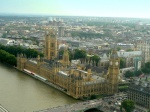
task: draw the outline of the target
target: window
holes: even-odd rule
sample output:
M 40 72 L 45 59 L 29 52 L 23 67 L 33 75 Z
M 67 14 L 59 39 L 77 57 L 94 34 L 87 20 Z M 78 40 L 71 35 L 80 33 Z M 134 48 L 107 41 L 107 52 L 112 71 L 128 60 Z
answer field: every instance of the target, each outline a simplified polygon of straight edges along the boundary
M 54 47 L 54 43 L 51 43 L 51 47 L 53 48 Z
M 54 56 L 54 52 L 51 52 L 51 56 Z

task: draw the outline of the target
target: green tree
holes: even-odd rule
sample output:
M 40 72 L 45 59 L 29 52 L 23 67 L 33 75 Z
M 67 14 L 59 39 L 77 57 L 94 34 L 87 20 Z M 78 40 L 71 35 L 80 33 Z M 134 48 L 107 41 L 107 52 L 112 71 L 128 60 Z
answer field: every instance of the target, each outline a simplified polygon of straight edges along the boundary
M 134 72 L 135 76 L 139 76 L 143 73 L 141 72 L 143 71 L 139 70 Z
M 112 37 L 112 35 L 111 30 L 107 29 L 109 30 L 104 31 L 104 36 L 108 37 Z
M 131 71 L 126 71 L 125 74 L 124 74 L 126 78 L 134 77 L 134 73 Z
M 7 33 L 4 33 L 2 36 L 2 38 L 6 38 L 7 37 Z
M 16 66 L 17 61 L 15 56 L 3 50 L 0 50 L 0 60 L 1 62 L 9 64 L 13 66 Z
M 121 48 L 119 47 L 117 47 L 117 51 L 121 50 Z
M 135 107 L 135 103 L 131 100 L 124 100 L 121 104 L 121 112 L 123 109 L 124 108 L 126 112 L 132 112 L 133 111 Z
M 143 69 L 141 69 L 143 73 L 148 74 L 150 74 L 150 62 L 146 62 L 148 63 L 145 63 L 144 67 L 141 68 Z
M 125 63 L 125 59 L 121 58 L 120 59 L 120 69 L 125 68 L 126 67 Z
M 145 63 L 145 67 L 150 68 L 150 62 L 146 62 L 148 63 Z
M 126 52 L 134 51 L 132 49 L 127 49 Z
M 73 51 L 72 53 L 69 49 L 69 60 L 71 61 L 74 57 Z
M 99 63 L 100 57 L 97 55 L 95 55 L 91 57 L 92 63 L 93 61 L 93 67 L 94 65 L 98 66 L 98 61 Z
M 68 49 L 69 57 L 70 62 L 74 57 L 73 56 L 73 52 Z M 62 59 L 64 51 L 64 49 L 60 49 L 59 52 L 59 59 Z
M 146 74 L 149 74 L 150 72 L 149 68 L 144 67 L 143 69 L 142 67 L 142 72 Z
M 86 58 L 86 51 L 77 49 L 75 49 L 74 54 L 74 59 L 80 59 L 82 64 L 83 60 L 85 60 Z
M 90 99 L 92 100 L 97 98 L 96 95 L 91 95 Z
M 1 49 L 7 52 L 16 56 L 18 55 L 16 54 L 21 54 L 21 53 L 26 55 L 28 58 L 31 57 L 36 58 L 39 54 L 42 58 L 44 56 L 43 53 L 41 53 L 33 49 L 26 49 L 19 46 L 18 47 L 12 46 L 6 46 L 0 45 L 0 49 Z

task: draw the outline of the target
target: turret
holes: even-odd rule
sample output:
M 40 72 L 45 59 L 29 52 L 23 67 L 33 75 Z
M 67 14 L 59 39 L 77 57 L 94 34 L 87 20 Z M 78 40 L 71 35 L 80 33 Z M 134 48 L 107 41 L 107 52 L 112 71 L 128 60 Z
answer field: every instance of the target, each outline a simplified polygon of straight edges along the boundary
M 89 78 L 90 78 L 92 74 L 91 69 L 88 69 L 87 71 L 88 73 L 87 74 Z
M 37 59 L 37 64 L 39 67 L 42 63 L 43 65 L 43 59 L 39 56 L 41 55 L 38 55 L 36 61 Z
M 19 70 L 23 70 L 25 66 L 24 66 L 26 61 L 27 61 L 26 55 L 21 54 L 19 55 L 18 53 L 17 58 L 17 67 Z
M 51 29 L 48 34 L 45 35 L 45 49 L 44 50 L 45 58 L 49 60 L 53 60 L 53 59 L 57 58 L 57 47 L 58 49 L 57 44 L 58 46 L 57 40 L 57 36 L 56 32 L 52 29 Z
M 63 65 L 66 67 L 70 65 L 69 56 L 69 54 L 67 48 L 64 49 L 63 58 Z

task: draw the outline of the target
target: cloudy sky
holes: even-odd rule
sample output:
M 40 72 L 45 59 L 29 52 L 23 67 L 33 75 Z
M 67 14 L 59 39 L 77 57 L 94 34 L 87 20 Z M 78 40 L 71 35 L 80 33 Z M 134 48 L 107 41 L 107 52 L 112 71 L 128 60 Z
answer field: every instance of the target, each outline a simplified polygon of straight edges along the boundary
M 135 17 L 146 18 L 150 18 L 150 0 L 0 0 L 0 13 L 3 14 L 29 14 L 48 15 L 56 15 L 83 16 L 92 16 L 111 17 Z

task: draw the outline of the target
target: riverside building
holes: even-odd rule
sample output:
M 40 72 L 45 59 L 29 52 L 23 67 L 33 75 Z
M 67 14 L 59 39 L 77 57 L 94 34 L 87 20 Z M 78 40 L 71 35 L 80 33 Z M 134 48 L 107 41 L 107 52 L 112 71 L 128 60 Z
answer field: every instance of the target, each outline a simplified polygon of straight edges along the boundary
M 128 92 L 128 99 L 133 100 L 136 104 L 149 109 L 150 107 L 150 77 L 146 76 L 148 77 L 139 78 L 135 78 L 131 84 L 129 85 Z
M 38 57 L 33 59 L 34 58 L 27 58 L 22 54 L 17 56 L 17 68 L 22 71 L 24 70 L 28 70 L 32 72 L 32 73 L 44 78 L 49 82 L 61 88 L 67 94 L 77 99 L 80 98 L 86 97 L 90 97 L 91 95 L 108 94 L 113 94 L 117 92 L 118 90 L 118 84 L 119 66 L 120 60 L 115 50 L 113 50 L 111 55 L 110 58 L 109 68 L 107 72 L 102 72 L 104 71 L 100 68 L 97 69 L 101 70 L 101 73 L 96 73 L 87 65 L 85 65 L 79 64 L 75 67 L 70 66 L 72 65 L 70 61 L 69 60 L 69 56 L 68 51 L 66 48 L 64 51 L 62 60 L 58 60 L 58 47 L 57 36 L 56 31 L 52 30 L 47 34 L 45 36 L 45 47 L 44 51 L 45 57 L 43 58 Z

